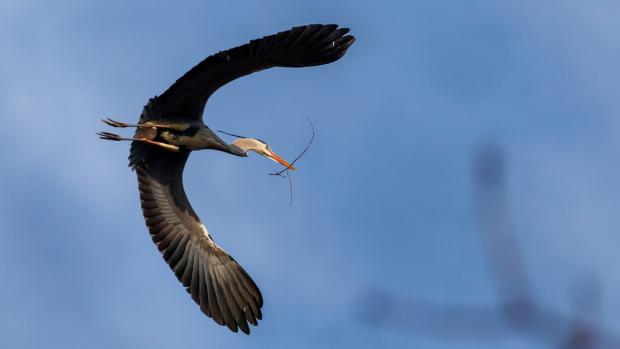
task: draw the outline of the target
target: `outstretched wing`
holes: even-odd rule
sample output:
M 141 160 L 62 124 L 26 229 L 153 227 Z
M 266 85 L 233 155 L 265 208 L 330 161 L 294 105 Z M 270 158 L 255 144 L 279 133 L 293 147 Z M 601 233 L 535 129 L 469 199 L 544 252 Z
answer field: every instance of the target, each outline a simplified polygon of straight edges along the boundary
M 355 40 L 353 36 L 347 35 L 349 28 L 340 28 L 336 25 L 327 25 L 315 24 L 295 28 L 255 40 L 235 48 L 220 52 L 205 59 L 180 78 L 167 90 L 157 98 L 158 109 L 156 113 L 150 113 L 151 118 L 156 115 L 162 118 L 181 118 L 197 120 L 201 119 L 207 100 L 218 88 L 235 79 L 255 72 L 273 67 L 305 67 L 326 64 L 337 60 L 345 54 L 348 48 Z
M 206 229 L 193 210 L 186 196 L 182 181 L 182 173 L 190 151 L 182 151 L 178 153 L 153 148 L 148 152 L 146 160 L 135 167 L 138 178 L 141 203 L 146 223 L 153 240 L 166 261 L 203 312 L 221 325 L 225 325 L 235 333 L 240 328 L 246 335 L 250 332 L 248 323 L 257 325 L 257 320 L 261 319 L 261 308 L 263 304 L 261 293 L 253 281 L 240 265 L 213 241 Z

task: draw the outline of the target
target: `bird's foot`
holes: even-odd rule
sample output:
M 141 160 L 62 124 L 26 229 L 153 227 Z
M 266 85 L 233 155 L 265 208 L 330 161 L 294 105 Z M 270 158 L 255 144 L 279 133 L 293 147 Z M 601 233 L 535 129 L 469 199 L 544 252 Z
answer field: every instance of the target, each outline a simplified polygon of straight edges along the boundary
M 127 123 L 116 121 L 109 118 L 105 119 L 102 119 L 103 122 L 113 127 L 120 127 L 122 128 L 136 126 L 138 125 L 131 125 Z
M 98 132 L 97 135 L 98 135 L 100 139 L 116 141 L 128 140 L 116 134 L 107 132 Z

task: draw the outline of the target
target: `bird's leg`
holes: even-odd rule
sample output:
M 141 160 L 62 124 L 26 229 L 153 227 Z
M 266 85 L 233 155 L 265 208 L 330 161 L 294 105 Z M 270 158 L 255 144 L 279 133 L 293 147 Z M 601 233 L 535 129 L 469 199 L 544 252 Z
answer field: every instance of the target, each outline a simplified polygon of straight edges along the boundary
M 107 132 L 98 132 L 97 134 L 100 138 L 105 140 L 120 141 L 133 141 L 142 142 L 158 146 L 170 151 L 177 152 L 179 151 L 179 147 L 177 146 L 155 141 L 145 138 L 126 138 L 119 135 Z
M 108 118 L 106 119 L 102 119 L 103 122 L 113 127 L 126 128 L 126 127 L 147 128 L 155 128 L 170 129 L 180 131 L 186 130 L 190 126 L 183 123 L 177 124 L 160 124 L 148 122 L 146 123 L 131 124 L 117 121 Z

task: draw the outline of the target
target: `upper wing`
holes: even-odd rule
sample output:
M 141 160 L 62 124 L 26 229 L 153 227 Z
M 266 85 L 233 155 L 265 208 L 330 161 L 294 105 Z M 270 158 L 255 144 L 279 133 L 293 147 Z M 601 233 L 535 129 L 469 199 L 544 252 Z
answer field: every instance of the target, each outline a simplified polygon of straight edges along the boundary
M 238 328 L 249 335 L 249 323 L 257 326 L 257 320 L 262 319 L 261 310 L 263 300 L 260 291 L 252 280 L 239 264 L 214 242 L 192 208 L 185 194 L 181 176 L 190 151 L 183 151 L 178 153 L 152 148 L 144 162 L 136 166 L 142 208 L 146 223 L 153 240 L 169 265 L 203 312 L 221 325 L 225 325 L 236 333 Z
M 261 70 L 273 67 L 305 67 L 326 64 L 337 60 L 345 54 L 348 48 L 355 40 L 353 36 L 345 35 L 350 29 L 340 28 L 336 25 L 325 25 L 316 24 L 298 27 L 252 41 L 247 44 L 212 55 L 201 62 L 176 81 L 172 86 L 157 98 L 158 111 L 147 116 L 151 118 L 156 115 L 163 118 L 181 118 L 199 120 L 202 116 L 207 100 L 218 88 L 235 79 Z

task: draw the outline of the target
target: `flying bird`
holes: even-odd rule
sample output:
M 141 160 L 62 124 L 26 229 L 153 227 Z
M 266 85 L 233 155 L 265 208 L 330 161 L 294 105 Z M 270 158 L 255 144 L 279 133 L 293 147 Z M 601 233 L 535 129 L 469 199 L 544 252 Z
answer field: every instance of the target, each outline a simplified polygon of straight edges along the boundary
M 183 170 L 190 153 L 195 150 L 212 149 L 245 158 L 251 150 L 274 161 L 293 171 L 293 166 L 278 155 L 264 142 L 253 138 L 237 138 L 231 144 L 227 143 L 203 123 L 202 117 L 207 100 L 218 88 L 240 77 L 272 67 L 306 67 L 327 64 L 340 59 L 355 40 L 347 28 L 340 28 L 336 25 L 313 24 L 299 27 L 251 41 L 244 45 L 209 56 L 180 78 L 162 94 L 150 99 L 144 108 L 136 125 L 107 119 L 102 121 L 113 127 L 136 127 L 133 138 L 125 138 L 113 133 L 105 132 L 97 133 L 103 139 L 117 141 L 132 141 L 128 164 L 137 174 L 142 211 L 152 239 L 170 267 L 204 314 L 236 333 L 240 328 L 246 335 L 250 333 L 249 324 L 256 326 L 262 317 L 263 298 L 259 289 L 243 268 L 224 250 L 216 244 L 188 201 L 182 182 Z

